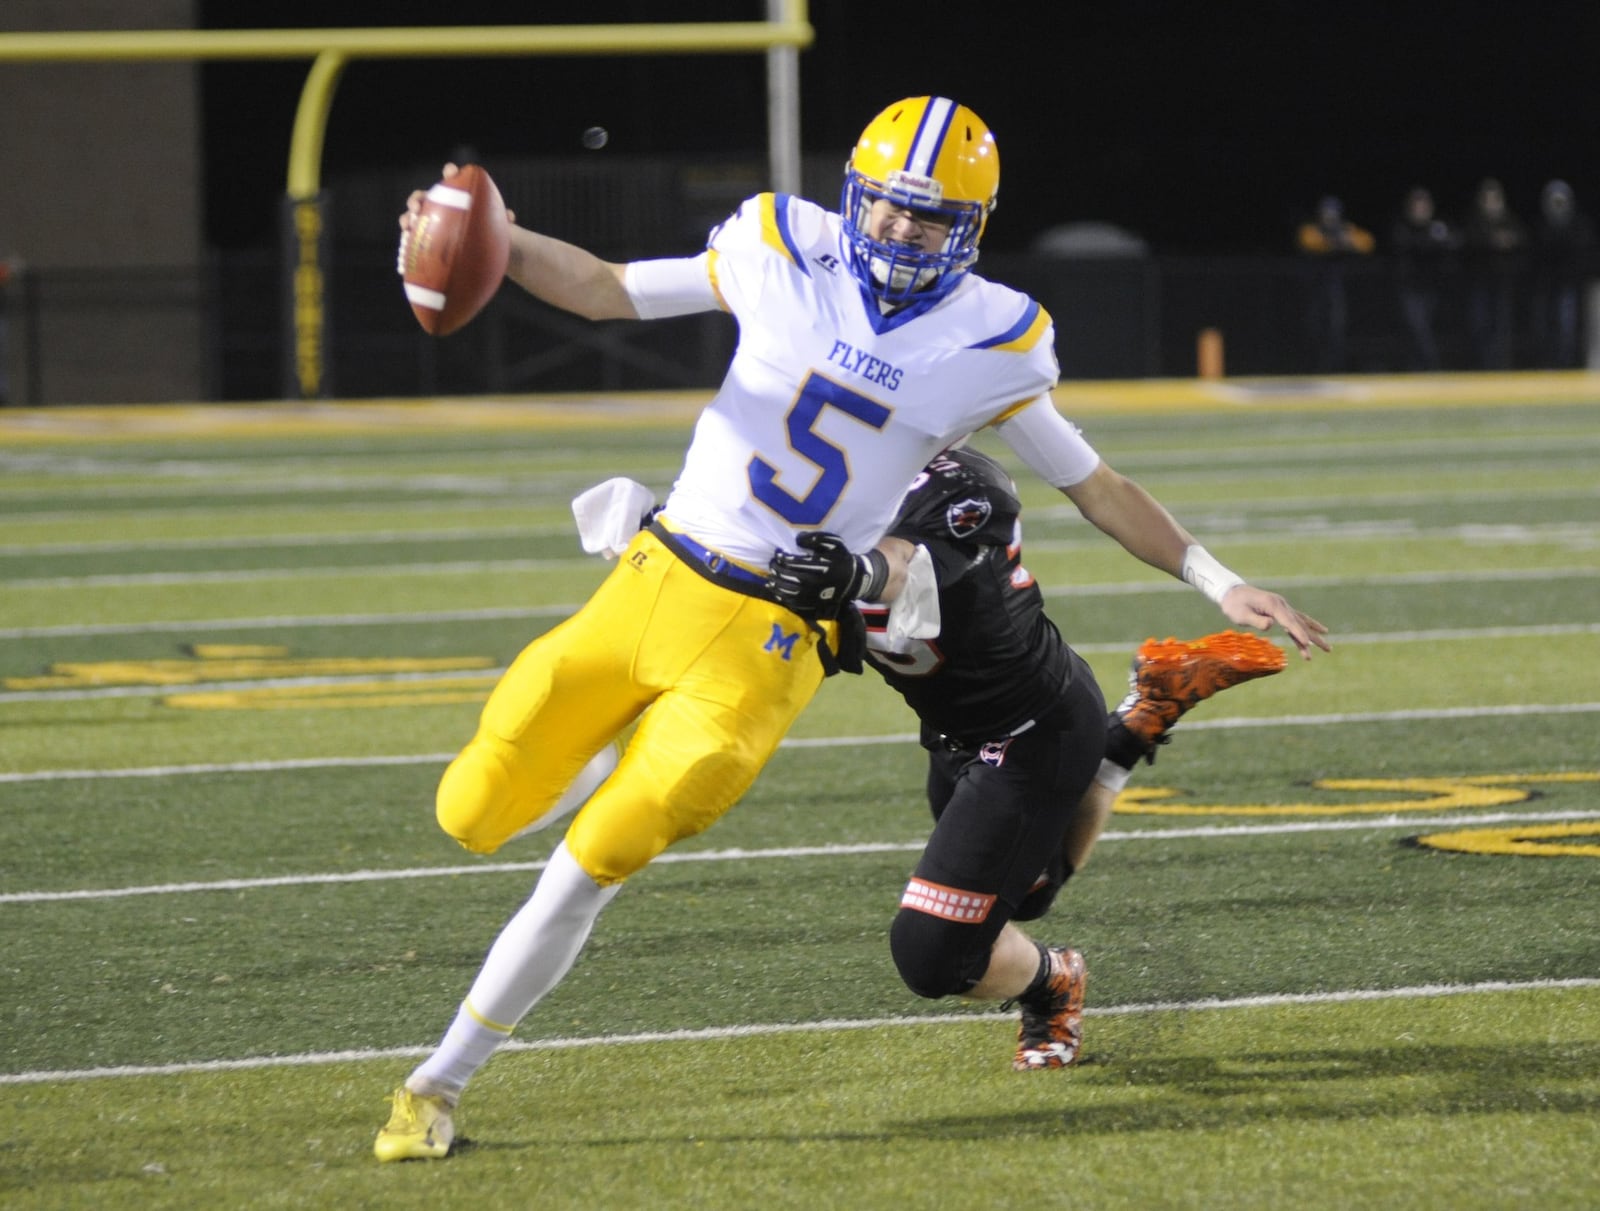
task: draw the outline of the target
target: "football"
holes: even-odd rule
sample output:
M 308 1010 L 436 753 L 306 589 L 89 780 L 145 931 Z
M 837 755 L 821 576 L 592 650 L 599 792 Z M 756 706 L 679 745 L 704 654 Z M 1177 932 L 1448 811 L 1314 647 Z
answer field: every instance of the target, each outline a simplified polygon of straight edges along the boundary
M 397 268 L 403 279 L 405 294 L 422 328 L 433 336 L 449 336 L 473 319 L 497 292 L 508 265 L 510 230 L 501 196 L 490 175 L 479 165 L 467 164 L 453 176 L 431 187 L 411 229 L 402 233 Z

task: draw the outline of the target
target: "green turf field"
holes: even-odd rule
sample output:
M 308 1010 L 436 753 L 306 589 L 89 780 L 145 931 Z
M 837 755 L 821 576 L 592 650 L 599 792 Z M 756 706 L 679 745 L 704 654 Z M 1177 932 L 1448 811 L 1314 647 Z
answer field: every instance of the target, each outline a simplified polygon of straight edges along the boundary
M 1084 1064 L 1067 1072 L 1011 1073 L 1014 1018 L 991 1007 L 919 1001 L 897 982 L 885 934 L 927 826 L 912 718 L 873 677 L 832 679 L 741 806 L 636 878 L 604 915 L 580 963 L 473 1085 L 459 1115 L 470 1144 L 445 1163 L 378 1166 L 369 1151 L 392 1089 L 446 1026 L 496 930 L 524 899 L 556 837 L 540 833 L 482 859 L 457 848 L 432 822 L 432 789 L 502 667 L 584 598 L 608 566 L 578 549 L 569 498 L 611 474 L 669 486 L 693 420 L 682 399 L 0 413 L 0 1102 L 0 1207 L 981 1208 L 1594 1208 L 1600 1137 L 1600 403 L 1600 382 L 1570 375 L 1549 392 L 1530 380 L 1441 381 L 1329 399 L 1283 386 L 1163 405 L 1158 387 L 1085 390 L 1081 427 L 1112 464 L 1149 486 L 1222 559 L 1330 624 L 1337 651 L 1203 703 L 1131 786 L 1095 856 L 1036 932 L 1085 951 L 1091 974 Z M 1017 468 L 1026 506 L 1025 555 L 1061 627 L 1117 699 L 1133 647 L 1147 635 L 1200 635 L 1226 623 L 1202 597 L 1131 560 L 991 442 L 979 442 Z

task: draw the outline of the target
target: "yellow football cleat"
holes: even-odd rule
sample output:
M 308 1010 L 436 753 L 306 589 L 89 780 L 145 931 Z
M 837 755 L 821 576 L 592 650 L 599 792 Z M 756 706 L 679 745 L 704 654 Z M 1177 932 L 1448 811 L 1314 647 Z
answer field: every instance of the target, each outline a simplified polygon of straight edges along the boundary
M 444 1097 L 417 1094 L 402 1085 L 392 1097 L 393 1109 L 389 1120 L 376 1136 L 374 1152 L 378 1160 L 386 1162 L 414 1159 L 436 1159 L 446 1157 L 454 1140 L 453 1107 Z

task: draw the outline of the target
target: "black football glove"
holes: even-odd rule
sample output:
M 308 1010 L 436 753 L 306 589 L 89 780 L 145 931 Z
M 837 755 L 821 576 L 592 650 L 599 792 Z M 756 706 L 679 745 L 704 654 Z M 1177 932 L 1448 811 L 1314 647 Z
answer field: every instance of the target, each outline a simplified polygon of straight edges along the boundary
M 888 581 L 888 564 L 883 554 L 875 549 L 864 555 L 853 554 L 838 536 L 824 531 L 805 531 L 796 536 L 802 553 L 777 552 L 770 562 L 766 586 L 775 599 L 795 613 L 808 618 L 835 619 L 852 600 L 876 600 Z

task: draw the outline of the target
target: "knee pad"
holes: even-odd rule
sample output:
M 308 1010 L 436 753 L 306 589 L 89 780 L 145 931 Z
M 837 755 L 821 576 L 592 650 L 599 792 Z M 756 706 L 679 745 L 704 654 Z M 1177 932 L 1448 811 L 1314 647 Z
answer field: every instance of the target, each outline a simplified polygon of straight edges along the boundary
M 603 887 L 620 884 L 646 866 L 665 848 L 665 844 L 652 837 L 623 838 L 575 825 L 566 836 L 566 843 L 575 861 L 594 882 Z
M 592 809 L 580 812 L 566 834 L 565 843 L 576 862 L 598 885 L 607 886 L 622 882 L 645 867 L 678 838 L 667 812 L 657 802 L 641 799 L 636 792 L 628 796 L 625 810 L 610 810 L 616 803 L 602 795 Z
M 760 764 L 737 752 L 707 752 L 686 763 L 672 753 L 665 759 L 653 755 L 638 737 L 629 745 L 628 756 L 616 773 L 576 815 L 565 839 L 573 856 L 590 876 L 603 885 L 623 881 L 650 863 L 669 846 L 704 831 L 735 803 L 759 771 Z
M 485 854 L 494 852 L 509 839 L 544 827 L 580 808 L 620 764 L 620 746 L 615 742 L 607 744 L 579 770 L 559 796 L 551 801 L 553 789 L 547 784 L 555 768 L 529 768 L 527 757 L 508 742 L 481 730 L 452 762 L 441 779 L 436 796 L 436 814 L 440 827 L 471 852 Z
M 493 853 L 516 829 L 506 823 L 515 797 L 515 782 L 512 772 L 510 745 L 480 732 L 457 756 L 446 769 L 436 792 L 436 817 L 441 828 L 469 851 L 482 854 Z
M 988 932 L 972 925 L 946 921 L 915 910 L 901 909 L 893 921 L 890 932 L 891 953 L 902 980 L 913 993 L 924 998 L 936 999 L 965 992 L 977 984 L 988 967 L 993 942 Z

